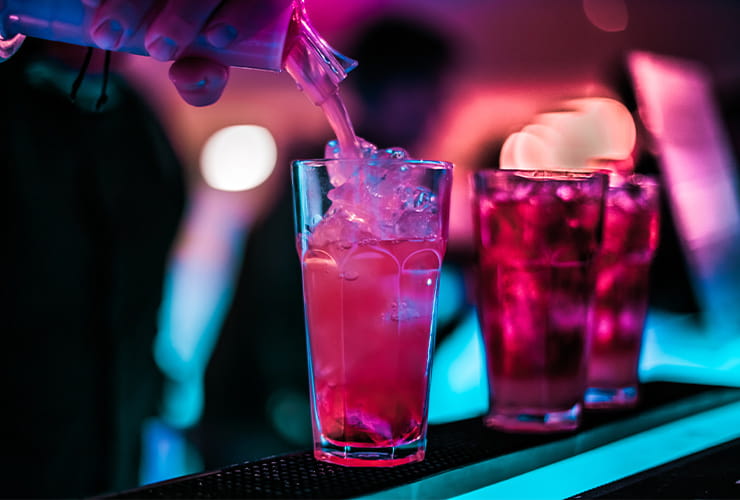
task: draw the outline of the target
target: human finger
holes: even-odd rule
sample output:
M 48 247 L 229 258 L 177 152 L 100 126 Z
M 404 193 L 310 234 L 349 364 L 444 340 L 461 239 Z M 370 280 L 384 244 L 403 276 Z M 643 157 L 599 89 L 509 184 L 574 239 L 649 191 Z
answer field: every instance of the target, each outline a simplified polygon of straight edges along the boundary
M 269 1 L 249 0 L 224 0 L 208 21 L 203 30 L 205 36 L 208 43 L 217 48 L 226 48 L 234 42 L 240 40 L 258 38 L 263 30 L 267 30 L 284 13 L 293 8 L 293 0 L 273 0 Z
M 145 46 L 150 55 L 154 58 L 162 61 L 173 59 L 179 50 L 191 44 L 196 38 L 208 19 L 221 2 L 220 0 L 169 0 L 155 18 L 147 30 L 145 37 Z
M 98 47 L 109 50 L 115 50 L 124 45 L 136 32 L 142 24 L 147 13 L 154 5 L 154 0 L 97 0 L 98 6 L 95 11 L 91 25 L 90 36 Z M 94 0 L 84 0 L 89 3 Z
M 215 103 L 221 96 L 228 80 L 229 72 L 228 67 L 209 59 L 190 57 L 177 60 L 170 66 L 169 77 L 182 98 L 188 103 L 194 106 L 205 106 Z

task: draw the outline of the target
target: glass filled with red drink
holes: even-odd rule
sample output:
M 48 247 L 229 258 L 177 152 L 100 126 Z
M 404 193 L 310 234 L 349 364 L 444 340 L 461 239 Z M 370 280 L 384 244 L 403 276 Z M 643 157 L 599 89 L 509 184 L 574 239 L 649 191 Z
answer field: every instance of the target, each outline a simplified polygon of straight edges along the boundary
M 297 248 L 302 265 L 303 286 L 309 361 L 314 453 L 317 459 L 347 466 L 393 466 L 422 460 L 425 454 L 431 356 L 434 343 L 435 323 L 440 269 L 447 242 L 452 165 L 448 163 L 391 158 L 308 160 L 294 162 L 292 171 L 296 214 Z
M 604 236 L 602 248 L 596 261 L 596 288 L 588 369 L 588 381 L 585 402 L 586 408 L 626 408 L 637 404 L 639 383 L 638 373 L 644 326 L 648 306 L 650 266 L 659 240 L 659 187 L 656 180 L 648 176 L 635 174 L 627 177 L 613 176 L 606 198 L 604 222 Z
M 586 363 L 589 313 L 594 291 L 594 261 L 601 241 L 604 197 L 608 183 L 608 175 L 598 172 L 483 170 L 473 174 L 473 208 L 477 242 L 478 264 L 477 282 L 478 314 L 484 340 L 489 386 L 489 410 L 484 419 L 488 426 L 509 432 L 545 432 L 575 430 L 580 424 L 583 397 L 586 386 Z

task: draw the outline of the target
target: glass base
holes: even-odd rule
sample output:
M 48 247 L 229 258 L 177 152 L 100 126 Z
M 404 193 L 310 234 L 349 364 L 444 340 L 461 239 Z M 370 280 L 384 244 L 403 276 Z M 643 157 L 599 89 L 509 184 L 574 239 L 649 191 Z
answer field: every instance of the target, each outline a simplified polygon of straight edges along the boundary
M 503 411 L 499 410 L 488 414 L 484 419 L 485 424 L 489 427 L 506 432 L 540 433 L 561 432 L 576 430 L 580 424 L 580 420 L 582 409 L 581 402 L 566 410 L 548 412 L 540 410 L 522 409 Z
M 630 408 L 636 406 L 639 398 L 638 388 L 636 385 L 619 388 L 607 388 L 589 387 L 586 391 L 584 399 L 586 409 L 607 409 Z
M 324 443 L 314 448 L 314 457 L 318 460 L 343 466 L 358 467 L 390 467 L 422 461 L 425 455 L 425 442 L 418 441 L 410 444 L 391 447 L 375 447 L 341 446 L 331 443 Z

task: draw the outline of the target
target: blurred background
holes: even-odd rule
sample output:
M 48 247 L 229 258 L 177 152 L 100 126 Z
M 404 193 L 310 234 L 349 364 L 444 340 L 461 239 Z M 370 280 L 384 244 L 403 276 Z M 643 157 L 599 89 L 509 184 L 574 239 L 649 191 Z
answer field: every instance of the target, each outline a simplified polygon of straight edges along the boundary
M 659 174 L 664 183 L 663 232 L 652 275 L 652 303 L 641 364 L 641 379 L 740 385 L 740 320 L 731 307 L 740 298 L 737 160 L 740 156 L 740 3 L 730 0 L 359 0 L 306 0 L 308 14 L 322 36 L 341 52 L 360 62 L 340 88 L 359 135 L 383 147 L 402 146 L 414 157 L 452 161 L 456 166 L 448 255 L 442 278 L 430 418 L 433 423 L 481 415 L 487 404 L 480 340 L 469 283 L 473 250 L 467 176 L 473 170 L 496 167 L 504 140 L 539 113 L 556 110 L 564 99 L 610 96 L 626 105 L 637 123 L 638 139 L 634 155 L 636 170 Z M 293 234 L 289 165 L 291 159 L 322 156 L 324 144 L 334 137 L 322 113 L 305 98 L 287 74 L 234 69 L 223 97 L 213 106 L 198 109 L 182 102 L 167 77 L 168 65 L 145 57 L 119 55 L 118 73 L 151 111 L 117 132 L 121 149 L 148 139 L 131 134 L 162 134 L 180 177 L 165 184 L 176 208 L 162 227 L 161 237 L 171 242 L 159 267 L 163 281 L 154 339 L 146 344 L 158 370 L 154 411 L 130 418 L 129 425 L 143 428 L 136 478 L 99 484 L 97 493 L 311 447 L 299 264 Z M 155 191 L 149 212 L 133 179 L 127 199 L 146 213 L 160 213 Z M 663 118 L 658 128 L 644 118 L 647 111 Z M 162 123 L 156 133 L 143 130 L 148 119 Z M 70 364 L 85 353 L 65 353 Z M 645 57 L 632 65 L 630 54 Z M 12 123 L 31 122 L 27 114 Z

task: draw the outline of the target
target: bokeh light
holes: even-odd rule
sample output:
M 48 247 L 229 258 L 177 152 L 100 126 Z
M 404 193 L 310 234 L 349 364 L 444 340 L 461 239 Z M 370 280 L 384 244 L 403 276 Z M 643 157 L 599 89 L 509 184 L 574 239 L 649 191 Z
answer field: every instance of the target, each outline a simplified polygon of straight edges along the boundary
M 624 31 L 627 27 L 629 18 L 627 7 L 624 0 L 583 0 L 583 7 L 585 15 L 592 24 L 599 29 L 606 32 L 617 32 Z
M 201 170 L 206 183 L 213 188 L 225 191 L 241 191 L 251 189 L 260 185 L 269 177 L 275 167 L 277 159 L 277 146 L 272 134 L 266 128 L 254 125 L 238 125 L 224 128 L 217 131 L 206 141 L 201 154 Z
M 528 169 L 538 169 L 579 168 L 586 167 L 599 160 L 624 160 L 630 157 L 636 143 L 636 126 L 628 109 L 619 101 L 608 98 L 595 97 L 569 100 L 562 103 L 562 107 L 568 111 L 541 113 L 534 117 L 533 123 L 527 125 L 518 132 L 511 134 L 503 144 L 500 163 L 503 168 Z

